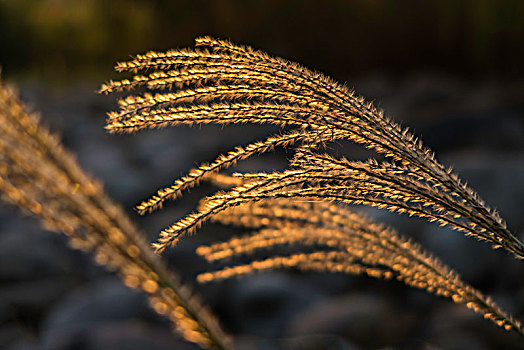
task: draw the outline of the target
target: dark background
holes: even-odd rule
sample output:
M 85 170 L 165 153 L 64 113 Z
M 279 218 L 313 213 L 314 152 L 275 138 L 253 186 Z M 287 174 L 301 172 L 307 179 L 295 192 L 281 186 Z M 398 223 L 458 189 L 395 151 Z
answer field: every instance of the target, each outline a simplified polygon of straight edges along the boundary
M 42 1 L 20 0 L 0 2 L 1 61 L 7 77 L 17 74 L 40 81 L 73 83 L 78 74 L 90 80 L 106 78 L 115 59 L 127 58 L 130 54 L 154 48 L 158 50 L 190 45 L 194 37 L 206 33 L 263 48 L 277 55 L 288 57 L 341 78 L 373 72 L 403 76 L 414 71 L 431 70 L 473 79 L 489 77 L 512 79 L 524 73 L 522 38 L 524 34 L 523 14 L 524 4 L 517 0 L 502 1 L 488 0 L 453 1 L 379 1 L 375 0 L 345 1 L 230 1 L 205 1 L 201 0 L 175 1 L 105 1 L 101 0 L 73 1 L 48 0 Z
M 144 51 L 190 46 L 196 36 L 207 34 L 250 45 L 317 69 L 348 85 L 386 110 L 387 115 L 412 128 L 430 146 L 445 165 L 450 165 L 490 204 L 498 209 L 514 233 L 524 240 L 524 9 L 523 1 L 239 1 L 132 1 L 0 0 L 0 60 L 2 79 L 17 86 L 31 109 L 41 111 L 44 122 L 57 132 L 85 168 L 106 183 L 106 188 L 153 240 L 158 231 L 194 208 L 200 196 L 213 190 L 205 185 L 158 213 L 141 219 L 132 209 L 135 204 L 200 162 L 212 160 L 218 153 L 261 137 L 269 131 L 259 127 L 204 127 L 200 129 L 173 129 L 118 136 L 105 135 L 103 128 L 105 113 L 115 107 L 113 97 L 93 94 L 103 81 L 120 77 L 111 70 L 115 62 Z M 523 340 L 496 327 L 462 306 L 392 282 L 378 281 L 363 277 L 298 273 L 294 271 L 280 271 L 195 288 L 217 313 L 225 329 L 238 336 L 240 349 L 522 349 Z M 89 255 L 70 250 L 63 236 L 42 231 L 34 220 L 19 214 L 17 210 L 0 203 L 0 349 L 192 349 L 172 335 L 167 322 L 150 311 L 142 295 L 123 287 L 116 277 L 93 264 Z M 419 220 L 362 208 L 365 212 L 413 238 L 463 275 L 465 280 L 494 298 L 504 309 L 524 319 L 524 264 L 501 251 L 492 251 L 489 246 Z M 193 254 L 197 245 L 228 238 L 232 229 L 208 224 L 196 236 L 186 238 L 178 247 L 164 254 L 170 265 L 192 285 L 195 274 L 212 268 Z M 286 154 L 281 152 L 241 163 L 239 169 L 268 169 L 284 167 Z M 356 146 L 344 145 L 339 148 L 348 157 L 361 158 L 369 155 Z

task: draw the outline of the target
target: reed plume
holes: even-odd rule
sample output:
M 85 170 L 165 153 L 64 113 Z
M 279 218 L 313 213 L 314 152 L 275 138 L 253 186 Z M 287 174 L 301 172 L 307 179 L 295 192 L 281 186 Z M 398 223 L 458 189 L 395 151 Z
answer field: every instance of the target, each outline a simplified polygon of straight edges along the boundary
M 198 280 L 206 282 L 282 267 L 291 267 L 306 270 L 365 274 L 376 278 L 393 279 L 464 304 L 500 326 L 524 335 L 520 322 L 502 311 L 492 300 L 462 281 L 457 273 L 410 241 L 390 229 L 377 224 L 350 210 L 346 205 L 367 205 L 423 218 L 492 244 L 494 248 L 503 248 L 519 259 L 524 258 L 524 245 L 509 230 L 497 212 L 486 205 L 483 200 L 448 168 L 439 163 L 432 152 L 406 128 L 402 128 L 369 103 L 346 87 L 321 74 L 286 60 L 224 40 L 202 37 L 196 39 L 196 48 L 144 53 L 116 65 L 116 71 L 135 73 L 131 79 L 106 82 L 100 89 L 100 93 L 143 91 L 118 99 L 119 109 L 108 113 L 106 129 L 112 133 L 132 133 L 143 129 L 210 124 L 273 124 L 282 128 L 283 132 L 232 150 L 219 156 L 209 164 L 201 164 L 139 204 L 136 209 L 143 214 L 159 209 L 166 201 L 175 199 L 204 179 L 209 179 L 228 188 L 203 199 L 198 209 L 163 230 L 154 246 L 158 253 L 174 243 L 185 233 L 192 233 L 207 220 L 253 228 L 259 230 L 249 235 L 198 249 L 198 253 L 212 261 L 282 245 L 302 245 L 308 252 L 271 258 L 200 275 Z M 289 168 L 283 171 L 224 175 L 219 172 L 251 156 L 271 151 L 276 147 L 286 147 L 290 152 Z M 323 146 L 337 140 L 349 140 L 375 151 L 387 160 L 352 161 L 322 153 Z M 326 249 L 311 252 L 311 247 Z
M 36 116 L 28 113 L 20 100 L 0 82 L 0 193 L 3 199 L 39 217 L 45 228 L 66 234 L 72 247 L 92 252 L 97 263 L 117 272 L 127 286 L 143 290 L 148 296 L 150 304 L 157 313 L 167 316 L 184 339 L 210 349 L 231 349 L 231 341 L 223 332 L 215 319 L 188 287 L 184 286 L 177 275 L 168 271 L 163 263 L 153 252 L 144 238 L 119 207 L 108 198 L 99 182 L 86 175 L 73 158 L 62 146 L 57 138 L 40 125 Z
M 212 272 L 203 273 L 198 276 L 199 282 L 208 282 L 243 276 L 254 273 L 279 268 L 294 268 L 305 271 L 341 273 L 360 275 L 364 274 L 374 278 L 395 279 L 413 287 L 423 289 L 436 295 L 451 298 L 454 302 L 463 304 L 500 326 L 524 335 L 524 329 L 518 320 L 505 313 L 488 297 L 462 281 L 459 275 L 436 258 L 422 250 L 420 246 L 401 236 L 391 229 L 375 223 L 341 204 L 322 201 L 308 202 L 283 198 L 271 198 L 229 208 L 213 216 L 212 220 L 225 224 L 251 228 L 257 231 L 241 237 L 235 237 L 226 242 L 216 243 L 210 246 L 200 246 L 196 252 L 210 261 L 223 260 L 242 255 L 249 255 L 258 250 L 270 250 L 280 245 L 297 246 L 305 251 L 285 256 L 276 256 L 242 265 L 237 265 Z
M 243 147 L 239 147 L 217 158 L 214 162 L 197 167 L 137 206 L 141 214 L 159 209 L 165 201 L 179 197 L 184 190 L 195 185 L 208 174 L 214 173 L 252 155 L 266 152 L 277 146 L 295 145 L 298 151 L 290 166 L 301 174 L 294 177 L 289 173 L 261 176 L 251 182 L 248 189 L 241 187 L 210 197 L 206 206 L 162 231 L 156 247 L 158 251 L 173 243 L 184 233 L 193 231 L 212 215 L 230 206 L 258 199 L 258 195 L 293 195 L 324 200 L 340 200 L 355 204 L 365 204 L 425 218 L 481 240 L 489 241 L 494 248 L 504 248 L 520 259 L 524 258 L 524 245 L 509 230 L 497 212 L 489 207 L 449 169 L 438 163 L 431 151 L 407 129 L 403 129 L 370 104 L 345 87 L 320 74 L 283 59 L 272 57 L 263 52 L 208 37 L 196 38 L 196 48 L 142 54 L 129 61 L 117 63 L 117 71 L 143 72 L 130 79 L 108 82 L 101 87 L 100 92 L 107 93 L 144 88 L 158 92 L 127 96 L 119 100 L 120 110 L 108 113 L 107 131 L 112 132 L 134 132 L 141 129 L 183 125 L 214 124 L 270 123 L 284 127 L 291 126 L 292 130 Z M 339 139 L 352 140 L 392 160 L 388 162 L 370 161 L 366 163 L 351 162 L 313 153 L 324 144 Z M 274 184 L 283 178 L 292 186 L 302 186 L 290 192 L 288 187 Z M 319 171 L 328 174 L 329 178 L 321 178 Z

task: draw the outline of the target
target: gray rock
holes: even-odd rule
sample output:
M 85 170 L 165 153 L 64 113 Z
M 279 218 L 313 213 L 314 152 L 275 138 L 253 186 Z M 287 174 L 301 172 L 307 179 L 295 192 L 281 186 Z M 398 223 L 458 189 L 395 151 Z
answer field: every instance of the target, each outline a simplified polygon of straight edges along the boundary
M 46 339 L 44 346 L 45 349 L 60 350 L 66 350 L 70 349 L 81 350 L 96 350 L 100 349 L 109 350 L 118 350 L 122 349 L 129 350 L 170 350 L 174 349 L 187 350 L 198 350 L 198 346 L 184 342 L 178 338 L 168 329 L 152 327 L 142 322 L 134 320 L 127 320 L 118 322 L 112 321 L 101 322 L 93 324 L 88 328 L 78 329 L 66 329 L 55 337 Z
M 22 227 L 19 230 L 13 229 L 0 235 L 0 280 L 28 280 L 32 278 L 38 278 L 56 276 L 70 273 L 76 268 L 70 264 L 73 253 L 65 246 L 65 238 L 51 233 L 45 233 L 35 229 L 28 231 Z
M 96 282 L 95 284 L 75 291 L 65 298 L 51 309 L 47 318 L 43 321 L 42 330 L 43 345 L 52 344 L 61 340 L 65 335 L 77 332 L 84 332 L 95 326 L 105 323 L 118 322 L 124 320 L 144 318 L 155 314 L 148 307 L 144 296 L 126 287 L 119 281 L 112 278 Z
M 54 303 L 70 290 L 74 284 L 70 281 L 60 278 L 48 279 L 29 280 L 25 282 L 14 282 L 0 288 L 0 299 L 7 303 L 16 307 L 25 307 L 35 311 L 44 310 L 50 305 Z
M 238 333 L 269 337 L 277 337 L 281 335 L 286 327 L 294 316 L 308 306 L 319 301 L 323 295 L 322 289 L 317 289 L 288 274 L 277 272 L 271 272 L 252 276 L 237 280 L 232 288 L 230 305 L 232 317 L 235 323 L 239 325 Z
M 435 302 L 433 309 L 426 315 L 428 328 L 427 331 L 427 342 L 446 349 L 509 349 L 522 349 L 522 338 L 516 334 L 510 333 L 501 328 L 495 326 L 489 321 L 460 304 L 447 303 L 443 302 Z
M 315 334 L 313 335 L 306 335 L 283 339 L 279 341 L 283 349 L 292 350 L 358 350 L 360 348 L 344 339 L 338 336 L 330 335 Z
M 0 348 L 5 349 L 14 344 L 21 338 L 24 336 L 24 335 L 21 329 L 15 325 L 11 324 L 10 325 L 6 325 L 0 328 Z
M 308 335 L 275 339 L 250 336 L 242 336 L 235 337 L 235 349 L 244 350 L 357 350 L 360 348 L 355 345 L 338 336 L 323 334 Z
M 376 347 L 391 344 L 397 344 L 409 335 L 415 325 L 412 315 L 392 306 L 390 301 L 369 293 L 352 293 L 320 302 L 304 310 L 294 318 L 286 332 L 289 335 L 304 335 L 323 334 L 338 335 L 346 339 L 350 339 L 357 344 Z

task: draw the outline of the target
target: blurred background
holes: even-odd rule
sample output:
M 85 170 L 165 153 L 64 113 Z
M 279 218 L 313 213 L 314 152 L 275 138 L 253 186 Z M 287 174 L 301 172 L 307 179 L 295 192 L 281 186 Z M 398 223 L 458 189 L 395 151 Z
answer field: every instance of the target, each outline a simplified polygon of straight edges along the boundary
M 41 112 L 44 123 L 58 133 L 88 171 L 105 182 L 107 190 L 153 240 L 157 232 L 194 208 L 200 197 L 214 189 L 205 185 L 151 216 L 138 217 L 132 207 L 200 162 L 208 161 L 233 146 L 261 138 L 270 131 L 262 127 L 204 127 L 200 129 L 168 129 L 116 136 L 104 134 L 105 112 L 115 108 L 114 97 L 94 94 L 104 80 L 123 78 L 112 70 L 115 62 L 146 51 L 191 46 L 196 35 L 210 35 L 249 45 L 319 70 L 346 84 L 384 109 L 389 116 L 414 130 L 436 153 L 442 164 L 451 165 L 489 204 L 497 208 L 521 241 L 524 235 L 524 2 L 516 0 L 424 1 L 254 1 L 240 0 L 208 1 L 0 0 L 0 63 L 3 80 L 16 86 L 32 110 Z M 496 327 L 464 307 L 393 282 L 377 281 L 362 277 L 280 271 L 204 286 L 194 284 L 194 275 L 213 268 L 193 254 L 197 245 L 225 239 L 242 231 L 208 224 L 195 236 L 186 238 L 179 246 L 165 254 L 166 260 L 198 291 L 217 314 L 226 330 L 238 337 L 239 349 L 522 349 L 523 340 Z M 34 219 L 20 215 L 17 210 L 0 203 L 0 349 L 195 349 L 170 333 L 169 324 L 150 310 L 141 294 L 125 288 L 115 276 L 92 263 L 90 255 L 70 250 L 63 236 L 42 231 Z M 362 208 L 364 212 L 410 236 L 463 275 L 464 279 L 495 299 L 506 310 L 524 320 L 524 264 L 489 246 L 419 220 Z M 286 153 L 279 152 L 239 164 L 241 170 L 279 169 L 285 166 Z M 342 144 L 339 151 L 349 157 L 364 158 L 370 155 L 359 147 Z

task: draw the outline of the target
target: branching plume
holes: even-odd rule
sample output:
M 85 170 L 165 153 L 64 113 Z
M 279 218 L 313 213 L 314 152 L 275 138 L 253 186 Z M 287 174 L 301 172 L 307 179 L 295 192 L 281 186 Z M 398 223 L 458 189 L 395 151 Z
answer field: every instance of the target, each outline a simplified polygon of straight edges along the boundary
M 364 274 L 374 278 L 395 279 L 413 287 L 423 289 L 436 295 L 451 298 L 454 302 L 463 304 L 500 326 L 524 335 L 524 330 L 519 321 L 504 312 L 488 297 L 462 281 L 457 273 L 445 265 L 441 261 L 422 250 L 420 246 L 401 236 L 391 229 L 375 223 L 341 204 L 292 200 L 286 199 L 268 199 L 229 208 L 213 216 L 212 220 L 226 224 L 254 228 L 256 232 L 224 242 L 198 248 L 196 252 L 210 261 L 222 260 L 241 255 L 248 255 L 258 250 L 270 250 L 279 245 L 295 246 L 305 248 L 305 252 L 284 256 L 274 256 L 267 259 L 225 268 L 217 271 L 200 274 L 197 279 L 201 282 L 207 282 L 242 276 L 262 271 L 279 268 L 294 268 L 305 271 L 344 273 L 357 275 Z M 328 249 L 310 252 L 321 247 Z
M 142 214 L 160 208 L 166 200 L 178 198 L 184 190 L 197 184 L 206 174 L 214 173 L 250 156 L 270 151 L 273 147 L 293 145 L 299 150 L 290 165 L 295 169 L 306 171 L 302 176 L 301 189 L 290 193 L 286 187 L 273 190 L 273 194 L 306 196 L 317 191 L 317 199 L 339 200 L 356 204 L 365 204 L 422 217 L 479 239 L 488 241 L 496 248 L 502 247 L 518 258 L 524 258 L 524 246 L 508 229 L 498 213 L 489 207 L 449 169 L 438 163 L 431 151 L 407 129 L 403 129 L 377 109 L 344 86 L 321 74 L 280 58 L 272 57 L 263 52 L 208 37 L 196 38 L 196 48 L 142 54 L 129 61 L 117 63 L 117 71 L 139 73 L 129 80 L 111 81 L 101 87 L 100 92 L 106 93 L 128 91 L 139 88 L 157 91 L 125 97 L 119 100 L 120 110 L 109 113 L 107 127 L 110 132 L 133 132 L 141 129 L 180 125 L 250 123 L 259 124 L 268 123 L 296 128 L 291 133 L 275 136 L 231 151 L 212 162 L 191 170 L 188 174 L 141 203 L 136 209 Z M 323 144 L 338 139 L 352 140 L 390 159 L 390 163 L 373 161 L 357 163 L 314 153 Z M 189 216 L 163 231 L 156 246 L 159 251 L 173 243 L 183 234 L 199 225 L 210 216 L 201 211 Z M 233 189 L 231 193 L 223 193 L 221 209 L 215 208 L 213 212 L 245 201 L 256 200 L 256 193 L 262 192 L 269 193 L 267 186 L 275 185 L 264 176 L 254 190 Z M 213 207 L 220 199 L 218 195 L 208 199 Z M 290 181 L 290 186 L 297 186 L 296 181 Z M 277 175 L 272 181 L 281 181 Z M 289 174 L 282 173 L 287 179 Z
M 196 39 L 195 48 L 146 53 L 117 64 L 116 71 L 134 73 L 134 78 L 108 82 L 101 87 L 100 93 L 132 93 L 118 100 L 119 109 L 108 113 L 106 129 L 112 133 L 136 132 L 143 129 L 210 124 L 272 124 L 283 128 L 283 132 L 229 151 L 210 163 L 200 165 L 138 205 L 137 210 L 142 214 L 157 210 L 167 201 L 180 197 L 184 191 L 207 179 L 227 188 L 203 199 L 199 208 L 163 230 L 154 246 L 158 253 L 177 242 L 184 234 L 193 232 L 208 220 L 257 229 L 253 234 L 198 249 L 198 253 L 213 261 L 283 245 L 305 247 L 306 251 L 288 256 L 274 256 L 267 259 L 199 275 L 201 282 L 228 278 L 276 268 L 291 267 L 303 270 L 363 274 L 378 278 L 393 279 L 464 304 L 500 326 L 524 335 L 520 322 L 502 311 L 493 301 L 462 281 L 456 273 L 413 243 L 394 232 L 351 211 L 347 205 L 366 205 L 422 218 L 492 244 L 493 248 L 503 248 L 519 259 L 524 258 L 524 245 L 509 230 L 497 212 L 486 205 L 482 199 L 449 169 L 439 163 L 432 152 L 407 129 L 400 126 L 346 87 L 321 74 L 280 58 L 223 40 L 202 37 Z M 274 147 L 286 147 L 289 154 L 289 167 L 282 171 L 224 175 L 219 172 L 249 157 L 271 151 Z M 355 161 L 324 154 L 324 146 L 337 140 L 349 140 L 375 151 L 381 158 Z
M 524 259 L 524 244 L 513 235 L 497 212 L 490 207 L 452 171 L 439 163 L 432 152 L 408 130 L 385 116 L 383 112 L 332 79 L 292 62 L 223 40 L 202 37 L 196 39 L 195 48 L 145 53 L 116 65 L 116 71 L 133 73 L 133 78 L 104 83 L 99 92 L 126 94 L 118 100 L 119 109 L 108 113 L 106 129 L 111 133 L 133 133 L 144 129 L 211 124 L 271 124 L 283 129 L 278 133 L 232 149 L 209 163 L 201 164 L 141 202 L 136 209 L 141 214 L 153 212 L 204 180 L 211 181 L 223 189 L 202 199 L 197 210 L 162 230 L 153 246 L 159 252 L 174 244 L 185 234 L 193 232 L 207 221 L 250 228 L 253 233 L 196 249 L 209 261 L 217 261 L 283 246 L 298 248 L 298 252 L 225 268 L 198 275 L 199 282 L 211 282 L 277 268 L 292 268 L 307 271 L 344 273 L 398 281 L 465 305 L 499 326 L 524 336 L 524 329 L 518 320 L 501 310 L 494 301 L 463 281 L 457 273 L 407 238 L 353 211 L 349 205 L 365 205 L 425 219 L 504 249 L 518 259 Z M 117 272 L 126 285 L 145 291 L 155 311 L 170 318 L 179 334 L 188 341 L 208 349 L 232 349 L 232 341 L 221 329 L 213 316 L 179 279 L 177 275 L 169 271 L 118 206 L 108 198 L 100 184 L 85 173 L 57 139 L 38 123 L 38 118 L 26 111 L 22 102 L 0 82 L 0 194 L 4 200 L 38 216 L 46 228 L 66 234 L 73 247 L 92 252 L 97 263 Z M 220 172 L 250 157 L 273 151 L 277 147 L 287 148 L 290 165 L 283 171 L 224 174 Z M 325 146 L 337 140 L 349 140 L 376 152 L 379 158 L 357 161 L 325 154 Z
M 39 217 L 46 229 L 66 233 L 73 247 L 92 252 L 96 262 L 118 273 L 127 286 L 140 289 L 148 294 L 150 304 L 155 311 L 168 317 L 173 323 L 176 329 L 186 340 L 210 349 L 228 349 L 232 346 L 229 338 L 225 335 L 212 315 L 186 286 L 182 285 L 178 276 L 168 271 L 159 258 L 155 255 L 142 236 L 121 210 L 105 194 L 100 183 L 85 174 L 70 154 L 64 150 L 58 139 L 38 123 L 38 118 L 26 112 L 22 102 L 0 83 L 0 193 L 3 199 Z

